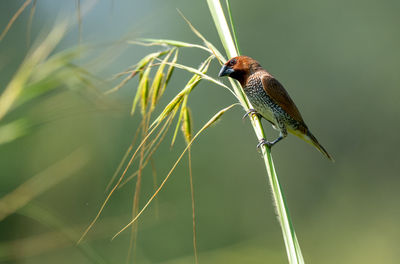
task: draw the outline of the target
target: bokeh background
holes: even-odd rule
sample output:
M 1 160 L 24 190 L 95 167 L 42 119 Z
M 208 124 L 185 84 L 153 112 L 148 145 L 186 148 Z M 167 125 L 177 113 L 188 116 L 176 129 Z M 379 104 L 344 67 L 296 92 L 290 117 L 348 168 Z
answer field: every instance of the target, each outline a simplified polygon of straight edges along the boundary
M 393 0 L 312 1 L 230 1 L 242 53 L 254 57 L 285 85 L 312 131 L 334 157 L 337 163 L 331 163 L 313 148 L 291 135 L 273 149 L 273 156 L 306 263 L 398 263 L 400 255 L 398 238 L 400 234 L 399 178 L 400 80 L 400 2 Z M 140 121 L 139 115 L 130 116 L 130 110 L 137 83 L 136 78 L 118 92 L 106 97 L 86 91 L 85 87 L 67 88 L 61 85 L 9 112 L 0 122 L 2 126 L 22 118 L 24 122 L 23 131 L 3 141 L 0 147 L 0 203 L 3 210 L 29 198 L 0 221 L 0 263 L 124 263 L 127 259 L 130 235 L 129 230 L 110 242 L 111 237 L 130 220 L 135 179 L 116 192 L 97 223 L 80 246 L 75 243 L 98 211 L 106 195 L 105 189 L 131 141 Z M 197 240 L 200 263 L 287 263 L 283 240 L 273 207 L 263 162 L 255 146 L 257 142 L 248 120 L 242 121 L 243 110 L 237 106 L 199 138 L 192 148 L 194 187 L 195 191 Z M 177 8 L 212 42 L 222 50 L 205 1 L 164 0 L 142 1 L 99 1 L 89 7 L 90 1 L 80 0 L 81 22 L 79 27 L 77 1 L 38 0 L 31 28 L 31 46 L 40 42 L 60 17 L 69 17 L 69 30 L 54 52 L 82 46 L 88 47 L 74 62 L 101 80 L 95 90 L 104 92 L 113 85 L 104 81 L 134 64 L 146 54 L 159 48 L 128 45 L 125 41 L 141 37 L 164 38 L 200 43 L 177 12 Z M 191 205 L 187 158 L 185 158 L 156 200 L 140 219 L 134 259 L 128 262 L 143 263 L 193 263 Z M 0 93 L 4 90 L 29 50 L 27 36 L 31 3 L 16 21 L 0 44 Z M 217 111 L 236 101 L 226 90 L 202 81 L 189 98 L 195 132 Z M 181 135 L 173 149 L 169 147 L 172 131 L 153 158 L 159 181 L 163 179 L 186 144 Z M 24 0 L 2 0 L 0 4 L 0 30 L 4 29 Z M 165 105 L 184 85 L 191 75 L 177 70 L 160 104 Z M 180 62 L 196 68 L 208 55 L 201 51 L 187 49 L 181 51 Z M 141 208 L 154 191 L 151 169 L 145 169 L 143 178 L 140 203 Z M 220 65 L 214 61 L 208 74 L 216 77 Z M 270 138 L 277 134 L 265 123 Z

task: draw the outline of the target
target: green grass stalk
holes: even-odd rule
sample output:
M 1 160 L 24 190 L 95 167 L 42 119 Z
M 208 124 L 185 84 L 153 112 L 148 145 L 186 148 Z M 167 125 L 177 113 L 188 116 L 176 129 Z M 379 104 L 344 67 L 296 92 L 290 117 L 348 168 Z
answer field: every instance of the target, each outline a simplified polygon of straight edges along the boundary
M 261 146 L 262 155 L 267 170 L 269 183 L 271 187 L 274 199 L 274 203 L 277 212 L 283 235 L 287 253 L 290 264 L 303 264 L 304 260 L 301 251 L 288 210 L 285 198 L 280 185 L 278 177 L 276 173 L 273 161 L 271 154 L 271 150 L 266 145 Z M 207 0 L 208 5 L 222 43 L 229 58 L 237 56 L 238 54 L 222 8 L 219 0 Z M 234 91 L 244 109 L 247 111 L 252 106 L 249 102 L 237 82 L 230 80 Z M 265 133 L 262 126 L 261 121 L 256 115 L 252 115 L 250 118 L 252 126 L 259 141 L 265 137 Z
M 235 43 L 236 49 L 238 54 L 241 54 L 236 32 L 233 20 L 233 17 L 231 13 L 229 0 L 226 0 L 226 4 L 229 17 L 229 19 L 231 27 L 232 33 Z

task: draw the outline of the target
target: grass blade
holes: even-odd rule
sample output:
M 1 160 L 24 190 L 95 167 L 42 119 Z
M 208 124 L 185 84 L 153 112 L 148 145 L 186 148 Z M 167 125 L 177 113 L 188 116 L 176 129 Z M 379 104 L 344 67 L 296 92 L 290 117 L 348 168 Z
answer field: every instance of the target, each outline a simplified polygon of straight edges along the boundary
M 215 48 L 215 46 L 204 37 L 191 23 L 183 14 L 179 9 L 178 11 L 181 16 L 182 16 L 185 21 L 189 26 L 192 31 L 200 38 L 211 51 L 213 55 L 217 58 L 221 65 L 222 63 L 223 65 L 223 61 L 225 61 L 225 59 L 223 55 Z
M 236 94 L 227 86 L 221 82 L 198 70 L 194 68 L 180 64 L 174 63 L 176 64 L 173 64 L 174 67 L 185 70 L 191 73 L 193 73 L 200 76 L 204 79 L 209 81 L 228 90 L 229 91 L 236 97 Z M 171 65 L 173 65 L 170 63 L 166 63 Z
M 24 60 L 14 76 L 0 96 L 0 120 L 4 117 L 13 105 L 20 95 L 29 79 L 34 71 L 36 66 L 46 59 L 56 46 L 61 40 L 65 33 L 68 25 L 64 22 L 53 28 L 46 38 L 42 41 L 40 45 L 33 50 Z
M 18 138 L 23 136 L 28 133 L 29 127 L 29 122 L 26 120 L 22 118 L 16 120 L 6 124 L 0 126 L 0 145 L 10 142 Z
M 139 39 L 151 45 L 161 45 L 172 46 L 176 47 L 197 48 L 204 50 L 210 53 L 211 53 L 211 50 L 208 48 L 201 45 L 184 42 L 180 41 L 163 39 L 159 39 L 143 38 L 144 39 Z M 133 42 L 131 41 L 127 43 L 136 43 L 138 42 Z

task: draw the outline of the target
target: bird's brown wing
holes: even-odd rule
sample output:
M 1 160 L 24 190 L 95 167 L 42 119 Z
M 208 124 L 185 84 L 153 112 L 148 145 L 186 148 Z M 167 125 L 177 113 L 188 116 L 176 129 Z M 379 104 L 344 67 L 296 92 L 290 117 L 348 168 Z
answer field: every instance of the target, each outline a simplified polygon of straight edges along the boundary
M 268 96 L 295 120 L 303 124 L 304 122 L 302 117 L 298 109 L 281 83 L 269 74 L 266 74 L 261 77 L 262 81 L 263 87 Z

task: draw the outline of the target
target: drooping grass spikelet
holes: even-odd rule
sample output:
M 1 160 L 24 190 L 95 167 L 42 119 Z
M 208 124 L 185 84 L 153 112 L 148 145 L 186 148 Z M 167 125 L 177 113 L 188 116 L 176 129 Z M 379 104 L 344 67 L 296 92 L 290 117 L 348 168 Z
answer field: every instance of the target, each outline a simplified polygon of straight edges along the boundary
M 148 80 L 151 69 L 151 68 L 152 67 L 148 66 L 140 77 L 139 84 L 132 104 L 131 115 L 133 115 L 135 111 L 137 104 L 141 98 L 142 108 L 142 114 L 144 113 L 146 102 L 144 97 L 146 96 L 148 87 Z M 142 90 L 146 90 L 145 92 Z
M 166 64 L 172 54 L 175 50 L 177 48 L 174 48 L 168 53 L 162 61 L 155 75 L 151 88 L 152 97 L 151 104 L 151 109 L 152 111 L 155 107 L 162 93 L 160 93 L 162 87 L 162 82 L 165 76 L 164 71 Z
M 190 108 L 186 105 L 185 105 L 182 110 L 183 121 L 182 122 L 182 128 L 181 128 L 186 142 L 188 145 L 192 138 L 192 121 Z
M 167 73 L 165 77 L 165 79 L 159 93 L 159 97 L 161 97 L 163 94 L 170 80 L 175 68 L 174 65 L 176 62 L 178 58 L 179 49 L 176 49 L 174 57 L 171 62 L 167 71 Z
M 141 112 L 142 116 L 145 116 L 147 106 L 148 102 L 149 90 L 149 76 L 151 69 L 151 64 L 146 70 L 143 75 L 138 87 L 138 93 L 140 89 L 141 107 Z M 132 108 L 132 116 L 133 114 L 134 108 Z
M 166 106 L 162 112 L 157 118 L 151 125 L 150 127 L 152 127 L 157 124 L 163 120 L 177 107 L 179 107 L 179 106 L 183 99 L 184 95 L 184 93 L 179 93 L 179 94 L 175 96 L 173 100 L 171 100 L 169 104 Z

